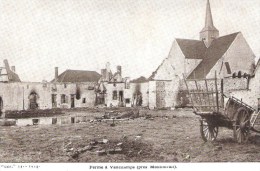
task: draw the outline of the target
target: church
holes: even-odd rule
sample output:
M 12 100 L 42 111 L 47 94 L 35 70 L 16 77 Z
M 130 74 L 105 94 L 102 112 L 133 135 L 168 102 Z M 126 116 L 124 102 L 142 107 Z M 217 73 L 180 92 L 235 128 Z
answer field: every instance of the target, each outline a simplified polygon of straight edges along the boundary
M 219 78 L 230 77 L 231 75 L 240 71 L 247 74 L 252 74 L 255 56 L 241 32 L 234 33 L 219 37 L 219 30 L 214 26 L 213 21 L 210 4 L 208 0 L 206 10 L 205 26 L 204 27 L 199 34 L 201 40 L 181 39 L 177 39 L 174 41 L 168 57 L 167 57 L 153 74 L 150 79 L 157 80 L 174 80 L 179 77 L 182 78 L 182 74 L 191 79 L 210 78 L 214 76 L 216 70 Z
M 231 78 L 238 75 L 248 77 L 254 73 L 255 55 L 241 32 L 234 33 L 223 36 L 219 36 L 219 30 L 214 25 L 210 4 L 209 0 L 207 0 L 206 9 L 205 25 L 199 34 L 199 40 L 185 39 L 175 39 L 168 56 L 152 74 L 149 79 L 154 82 L 152 87 L 154 87 L 153 91 L 156 95 L 156 100 L 150 100 L 155 102 L 149 104 L 150 107 L 172 107 L 176 105 L 177 101 L 177 94 L 179 90 L 180 83 L 184 78 L 189 79 L 195 79 L 214 78 L 217 72 L 217 78 Z

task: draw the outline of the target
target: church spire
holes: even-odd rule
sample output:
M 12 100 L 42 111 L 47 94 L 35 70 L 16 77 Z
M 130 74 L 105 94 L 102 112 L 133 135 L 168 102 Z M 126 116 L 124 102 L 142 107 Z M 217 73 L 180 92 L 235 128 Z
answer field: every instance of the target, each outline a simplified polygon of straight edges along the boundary
M 210 5 L 209 0 L 207 0 L 206 10 L 206 14 L 205 27 L 214 27 L 213 22 L 212 16 L 211 9 Z
M 206 46 L 209 47 L 212 41 L 217 38 L 219 37 L 219 32 L 215 27 L 213 23 L 213 20 L 211 10 L 210 4 L 209 0 L 207 0 L 206 11 L 205 25 L 201 32 L 200 33 L 200 39 L 203 40 Z

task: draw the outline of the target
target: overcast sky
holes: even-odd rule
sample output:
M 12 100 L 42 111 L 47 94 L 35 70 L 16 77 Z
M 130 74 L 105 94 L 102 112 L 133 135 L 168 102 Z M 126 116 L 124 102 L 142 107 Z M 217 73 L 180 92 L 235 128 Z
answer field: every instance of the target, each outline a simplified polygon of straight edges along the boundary
M 54 77 L 54 66 L 59 67 L 59 74 L 67 69 L 94 70 L 100 73 L 100 69 L 105 67 L 107 60 L 111 63 L 112 70 L 115 71 L 116 65 L 122 65 L 123 76 L 129 76 L 133 79 L 142 75 L 148 77 L 158 66 L 168 54 L 171 46 L 175 38 L 199 39 L 199 33 L 203 27 L 204 23 L 206 4 L 206 0 L 0 0 L 0 60 L 8 59 L 10 64 L 16 66 L 16 70 L 20 77 L 24 81 L 41 81 L 45 79 L 49 81 Z M 240 31 L 242 32 L 256 56 L 260 56 L 260 48 L 259 44 L 260 32 L 260 0 L 211 0 L 211 7 L 213 15 L 214 25 L 220 30 L 220 36 Z

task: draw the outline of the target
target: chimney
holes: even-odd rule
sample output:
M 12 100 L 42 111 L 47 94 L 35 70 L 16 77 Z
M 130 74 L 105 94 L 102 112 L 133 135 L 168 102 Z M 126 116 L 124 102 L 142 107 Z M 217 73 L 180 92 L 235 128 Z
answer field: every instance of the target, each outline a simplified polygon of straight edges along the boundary
M 111 72 L 110 67 L 110 63 L 108 61 L 106 64 L 106 78 L 108 82 L 110 79 L 110 70 Z
M 10 67 L 7 59 L 4 59 L 4 64 L 7 71 L 7 72 L 10 71 Z
M 4 63 L 7 75 L 9 81 L 12 80 L 12 75 L 10 73 L 11 69 L 10 71 L 10 67 L 7 59 L 4 59 Z
M 15 66 L 11 66 L 11 70 L 15 73 Z
M 58 79 L 58 67 L 55 67 L 55 83 Z
M 121 77 L 122 74 L 122 67 L 121 66 L 117 66 L 117 71 Z
M 106 81 L 106 69 L 101 69 L 102 80 L 105 81 Z

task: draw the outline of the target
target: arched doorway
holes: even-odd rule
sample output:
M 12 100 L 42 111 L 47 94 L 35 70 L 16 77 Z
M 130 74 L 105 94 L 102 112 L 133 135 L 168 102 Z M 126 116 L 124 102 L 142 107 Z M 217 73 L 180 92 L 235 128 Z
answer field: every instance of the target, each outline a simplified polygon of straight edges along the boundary
M 39 97 L 37 93 L 34 91 L 32 91 L 29 96 L 29 109 L 37 109 L 38 108 L 38 104 L 37 101 Z

